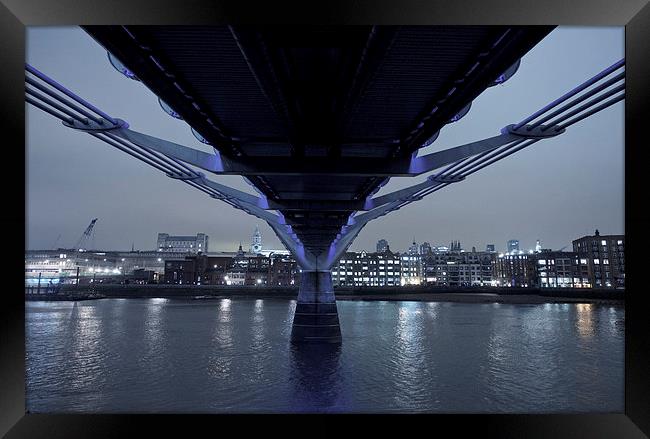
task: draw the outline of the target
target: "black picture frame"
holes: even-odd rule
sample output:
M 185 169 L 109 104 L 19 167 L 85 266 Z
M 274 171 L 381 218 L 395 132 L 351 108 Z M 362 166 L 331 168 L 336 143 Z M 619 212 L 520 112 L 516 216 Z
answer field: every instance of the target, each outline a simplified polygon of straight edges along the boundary
M 385 415 L 362 420 L 367 427 L 395 427 L 400 430 L 415 421 L 430 432 L 452 431 L 454 436 L 471 431 L 482 436 L 535 438 L 539 437 L 640 438 L 650 435 L 650 387 L 648 378 L 650 343 L 644 296 L 643 256 L 649 240 L 644 226 L 650 223 L 641 203 L 646 199 L 643 167 L 649 146 L 643 143 L 643 128 L 650 100 L 650 7 L 647 0 L 628 0 L 612 2 L 605 0 L 558 0 L 539 2 L 533 0 L 435 1 L 402 0 L 396 1 L 351 0 L 304 2 L 300 5 L 277 2 L 186 0 L 134 0 L 117 3 L 104 0 L 58 0 L 0 0 L 0 87 L 1 92 L 0 119 L 7 123 L 3 133 L 3 193 L 4 215 L 0 216 L 9 245 L 3 253 L 8 281 L 0 305 L 3 315 L 0 321 L 0 433 L 12 437 L 131 437 L 136 428 L 150 436 L 179 429 L 188 437 L 204 428 L 213 436 L 223 431 L 224 423 L 237 427 L 239 435 L 252 427 L 268 431 L 269 424 L 284 430 L 297 430 L 293 420 L 267 416 L 260 422 L 252 422 L 239 416 L 202 415 L 87 415 L 25 414 L 24 296 L 21 291 L 23 266 L 19 255 L 25 247 L 25 194 L 16 188 L 25 169 L 25 116 L 24 89 L 25 27 L 39 25 L 116 24 L 212 24 L 243 23 L 380 24 L 504 24 L 613 25 L 626 27 L 625 174 L 626 255 L 628 270 L 626 295 L 625 412 L 620 414 L 506 415 L 446 415 L 410 416 L 407 420 Z M 342 433 L 332 428 L 335 420 L 348 417 L 333 416 L 325 423 L 310 416 L 300 416 L 320 432 Z

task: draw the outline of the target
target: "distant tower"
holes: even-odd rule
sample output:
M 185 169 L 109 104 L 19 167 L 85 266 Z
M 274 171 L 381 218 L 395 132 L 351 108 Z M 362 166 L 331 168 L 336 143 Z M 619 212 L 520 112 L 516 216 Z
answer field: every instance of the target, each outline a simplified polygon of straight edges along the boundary
M 377 253 L 385 253 L 387 250 L 389 245 L 386 239 L 381 239 L 377 242 L 376 249 Z
M 508 252 L 517 251 L 519 250 L 519 241 L 514 239 L 507 241 L 507 248 Z
M 537 239 L 535 248 L 535 252 L 537 253 L 541 252 L 541 244 L 539 239 Z
M 262 244 L 261 235 L 257 226 L 256 225 L 255 231 L 252 238 L 251 245 L 251 252 L 257 254 L 261 252 L 262 250 Z
M 417 255 L 418 253 L 418 246 L 416 242 L 415 243 L 415 238 L 413 238 L 413 242 L 411 246 L 409 248 L 408 253 L 411 255 Z

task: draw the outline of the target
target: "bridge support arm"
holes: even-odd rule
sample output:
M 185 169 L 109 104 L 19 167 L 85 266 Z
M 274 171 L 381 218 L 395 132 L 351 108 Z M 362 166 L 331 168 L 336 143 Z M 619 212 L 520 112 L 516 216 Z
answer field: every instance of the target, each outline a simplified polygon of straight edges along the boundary
M 224 171 L 224 162 L 218 152 L 211 154 L 158 138 L 127 129 L 123 128 L 111 131 L 113 134 L 137 145 L 142 146 L 197 167 L 210 172 L 221 173 Z
M 522 135 L 510 132 L 506 132 L 497 136 L 466 144 L 418 157 L 412 158 L 409 168 L 409 174 L 413 176 L 432 171 L 441 167 L 484 152 L 489 151 L 517 140 L 521 139 Z

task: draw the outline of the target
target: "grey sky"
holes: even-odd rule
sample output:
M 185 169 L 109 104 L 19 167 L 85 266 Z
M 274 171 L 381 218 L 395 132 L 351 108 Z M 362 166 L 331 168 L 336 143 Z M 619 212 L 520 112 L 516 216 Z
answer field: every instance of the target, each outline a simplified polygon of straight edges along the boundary
M 602 234 L 624 233 L 624 103 L 619 103 L 569 128 L 566 133 L 553 139 L 542 141 L 422 200 L 368 224 L 350 249 L 374 250 L 377 239 L 387 238 L 393 250 L 405 250 L 413 238 L 439 246 L 460 239 L 465 249 L 483 250 L 488 242 L 503 250 L 508 239 L 519 239 L 523 248 L 532 248 L 539 237 L 545 248 L 571 247 L 571 241 L 599 229 Z M 95 242 L 97 248 L 120 249 L 154 249 L 157 232 L 176 234 L 208 233 L 211 250 L 235 250 L 241 240 L 246 248 L 256 225 L 260 227 L 265 248 L 283 248 L 270 228 L 261 221 L 175 180 L 90 136 L 66 128 L 49 115 L 26 105 L 27 122 L 26 181 L 27 249 L 46 249 L 52 247 L 60 234 L 57 246 L 73 246 L 92 218 L 98 217 Z M 517 73 L 507 83 L 488 89 L 474 101 L 466 118 L 444 127 L 437 141 L 419 154 L 447 148 L 498 134 L 502 127 L 517 122 L 624 56 L 624 27 L 559 27 L 524 57 Z M 124 78 L 109 65 L 105 50 L 78 27 L 30 27 L 27 32 L 27 62 L 113 116 L 123 119 L 135 130 L 207 151 L 209 147 L 196 141 L 186 123 L 169 117 L 159 106 L 156 97 L 141 83 Z M 215 180 L 252 193 L 252 188 L 237 176 L 210 176 Z M 423 178 L 394 178 L 378 195 L 422 181 Z

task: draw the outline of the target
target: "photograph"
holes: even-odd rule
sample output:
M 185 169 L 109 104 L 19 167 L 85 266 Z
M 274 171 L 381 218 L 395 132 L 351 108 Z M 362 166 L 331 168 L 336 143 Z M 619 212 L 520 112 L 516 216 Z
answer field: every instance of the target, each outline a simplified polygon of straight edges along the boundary
M 32 27 L 27 29 L 26 92 L 27 113 L 26 406 L 29 412 L 351 413 L 398 412 L 511 413 L 622 412 L 624 407 L 625 238 L 624 229 L 624 29 L 620 27 L 378 26 L 281 27 L 229 26 L 128 26 Z

